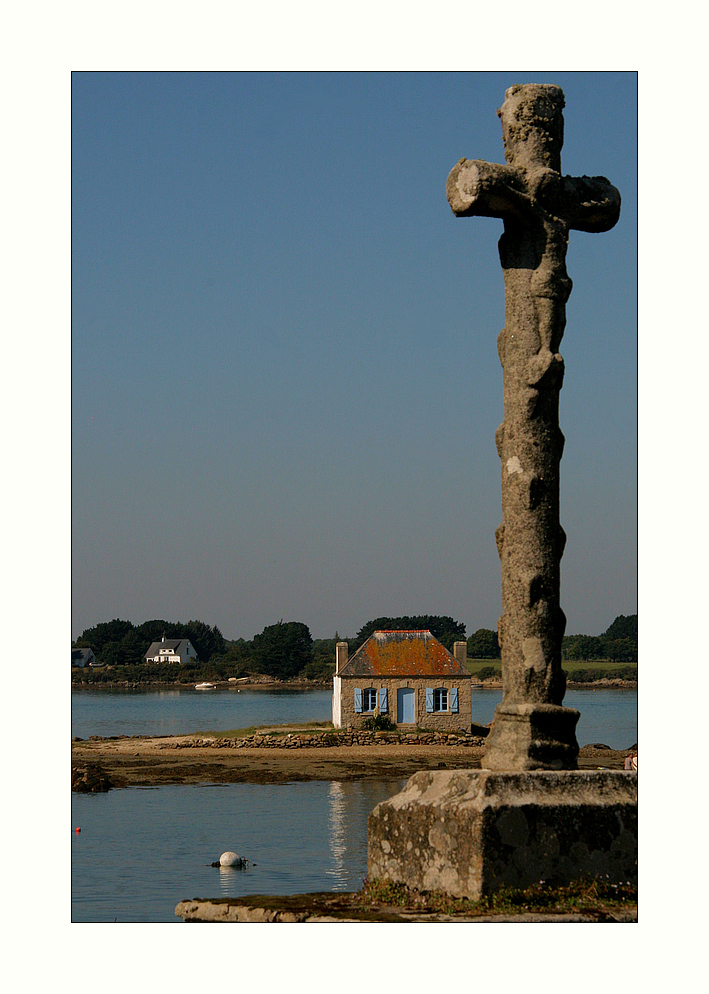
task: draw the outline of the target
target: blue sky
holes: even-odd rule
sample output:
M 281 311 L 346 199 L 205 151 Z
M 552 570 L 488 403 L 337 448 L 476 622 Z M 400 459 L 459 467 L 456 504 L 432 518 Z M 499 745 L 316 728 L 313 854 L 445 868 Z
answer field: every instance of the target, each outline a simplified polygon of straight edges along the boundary
M 566 92 L 564 173 L 607 176 L 620 190 L 624 203 L 617 228 L 598 236 L 572 231 L 566 266 L 574 283 L 561 348 L 567 367 L 559 414 L 567 442 L 562 462 L 561 513 L 568 540 L 562 566 L 562 601 L 569 633 L 603 631 L 617 614 L 636 612 L 637 80 L 634 73 L 77 73 L 73 74 L 73 373 L 72 635 L 108 618 L 206 620 L 230 638 L 249 637 L 282 618 L 307 623 L 314 637 L 352 635 L 368 620 L 379 615 L 451 614 L 468 628 L 495 627 L 500 608 L 500 576 L 493 531 L 501 519 L 499 468 L 493 432 L 502 419 L 502 375 L 494 341 L 503 323 L 503 282 L 497 251 L 501 221 L 454 218 L 445 199 L 445 177 L 460 156 L 504 161 L 496 111 L 515 82 L 556 82 Z

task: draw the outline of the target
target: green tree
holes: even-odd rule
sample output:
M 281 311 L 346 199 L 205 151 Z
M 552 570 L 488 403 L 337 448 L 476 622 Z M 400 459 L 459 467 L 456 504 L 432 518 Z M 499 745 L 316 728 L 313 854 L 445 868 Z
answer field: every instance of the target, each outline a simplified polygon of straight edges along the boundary
M 637 661 L 637 645 L 632 639 L 628 638 L 611 639 L 601 636 L 602 649 L 603 657 L 615 662 L 630 662 Z
M 629 639 L 637 645 L 638 626 L 637 625 L 637 614 L 628 616 L 619 615 L 612 623 L 607 630 L 603 633 L 603 637 L 614 640 L 617 639 Z
M 208 661 L 215 655 L 223 653 L 226 647 L 225 640 L 216 625 L 211 628 L 203 622 L 195 620 L 183 625 L 175 626 L 181 629 L 180 634 L 176 637 L 188 638 L 194 647 L 201 661 Z
M 604 648 L 604 655 L 611 660 L 624 662 L 637 661 L 637 614 L 628 616 L 619 615 L 601 636 Z
M 355 636 L 352 652 L 356 651 L 376 630 L 428 630 L 452 653 L 454 641 L 465 641 L 465 624 L 456 622 L 451 616 L 403 616 L 401 617 L 381 617 L 366 623 Z
M 225 649 L 222 654 L 213 656 L 210 662 L 219 667 L 220 672 L 226 677 L 241 677 L 256 672 L 253 657 L 253 647 L 251 642 L 242 638 L 232 641 L 225 640 Z
M 477 659 L 497 659 L 501 657 L 501 652 L 496 631 L 484 629 L 479 629 L 467 639 L 467 654 L 470 658 Z
M 313 651 L 313 642 L 308 626 L 298 622 L 285 623 L 281 620 L 277 624 L 265 627 L 263 631 L 253 638 L 253 661 L 256 671 L 282 679 L 292 678 L 300 673 L 312 659 Z
M 223 653 L 226 647 L 224 637 L 216 626 L 211 627 L 200 621 L 191 621 L 186 624 L 155 619 L 134 627 L 131 622 L 115 619 L 110 622 L 104 622 L 84 631 L 79 639 L 74 643 L 76 647 L 87 647 L 92 649 L 99 663 L 125 666 L 142 664 L 146 653 L 153 642 L 160 641 L 163 635 L 170 639 L 190 639 L 201 661 L 207 662 L 215 655 Z
M 144 661 L 144 655 L 148 648 L 137 631 L 134 629 L 129 632 L 118 642 L 109 643 L 103 650 L 102 662 L 112 665 L 141 665 Z
M 100 623 L 92 628 L 86 629 L 75 643 L 77 647 L 91 648 L 98 661 L 103 661 L 104 651 L 109 644 L 118 643 L 135 628 L 130 621 L 123 621 L 119 619 L 115 619 L 109 622 Z
M 603 644 L 601 638 L 596 636 L 579 635 L 569 637 L 563 646 L 564 650 L 563 656 L 570 660 L 583 660 L 603 658 Z
M 253 650 L 252 643 L 241 638 L 233 641 L 225 641 L 225 648 L 221 658 L 225 660 L 244 662 L 252 662 Z
M 175 638 L 180 637 L 175 631 L 178 626 L 173 623 L 160 619 L 154 619 L 145 622 L 138 626 L 137 630 L 146 644 L 146 652 L 152 642 L 160 641 L 164 634 L 167 638 Z

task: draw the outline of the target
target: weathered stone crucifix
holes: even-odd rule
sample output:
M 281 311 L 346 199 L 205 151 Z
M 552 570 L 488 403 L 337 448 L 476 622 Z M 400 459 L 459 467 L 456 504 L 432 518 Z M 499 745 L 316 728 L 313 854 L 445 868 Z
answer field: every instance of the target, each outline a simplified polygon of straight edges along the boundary
M 500 109 L 506 165 L 463 159 L 452 169 L 447 182 L 447 198 L 455 215 L 499 217 L 505 222 L 499 249 L 505 284 L 505 326 L 498 338 L 498 351 L 504 374 L 504 421 L 495 434 L 501 463 L 503 522 L 495 533 L 501 562 L 503 614 L 498 623 L 503 675 L 503 700 L 496 710 L 482 766 L 492 770 L 576 769 L 578 748 L 574 730 L 580 712 L 562 706 L 566 681 L 561 665 L 561 644 L 566 620 L 560 605 L 560 563 L 566 538 L 559 520 L 559 467 L 564 441 L 558 422 L 558 400 L 565 366 L 558 350 L 566 323 L 565 306 L 572 287 L 565 265 L 569 229 L 604 232 L 616 225 L 620 211 L 620 192 L 603 177 L 562 177 L 560 155 L 563 142 L 563 92 L 557 85 L 510 86 Z

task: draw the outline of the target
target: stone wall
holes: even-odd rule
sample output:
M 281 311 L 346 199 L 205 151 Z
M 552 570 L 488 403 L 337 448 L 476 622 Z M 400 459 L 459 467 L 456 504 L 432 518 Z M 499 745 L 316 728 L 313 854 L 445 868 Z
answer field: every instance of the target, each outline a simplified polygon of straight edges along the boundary
M 397 724 L 397 689 L 402 688 L 411 688 L 416 691 L 414 726 L 402 725 L 403 728 L 418 726 L 424 728 L 442 732 L 452 732 L 469 731 L 471 722 L 471 683 L 468 678 L 438 677 L 385 678 L 360 676 L 360 677 L 341 677 L 341 727 L 359 729 L 365 719 L 372 716 L 372 712 L 356 713 L 354 702 L 354 689 L 373 687 L 378 691 L 385 686 L 388 692 L 388 715 L 392 722 Z M 426 691 L 427 687 L 452 689 L 457 686 L 459 696 L 458 713 L 444 712 L 438 713 L 426 711 Z
M 251 748 L 325 748 L 355 746 L 411 745 L 436 745 L 482 747 L 485 741 L 485 736 L 471 733 L 425 732 L 372 732 L 361 730 L 339 731 L 316 733 L 259 733 L 238 738 L 199 737 L 169 740 L 158 745 L 158 749 Z

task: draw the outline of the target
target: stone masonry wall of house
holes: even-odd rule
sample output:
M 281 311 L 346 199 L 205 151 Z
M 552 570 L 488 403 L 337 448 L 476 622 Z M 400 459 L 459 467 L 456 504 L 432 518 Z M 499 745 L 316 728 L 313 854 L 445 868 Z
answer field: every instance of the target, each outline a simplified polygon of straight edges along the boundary
M 373 687 L 379 692 L 380 688 L 386 687 L 388 692 L 388 715 L 393 722 L 397 724 L 397 688 L 412 688 L 416 690 L 415 707 L 415 725 L 420 727 L 437 731 L 458 731 L 464 729 L 469 731 L 471 723 L 471 681 L 463 678 L 433 676 L 409 678 L 386 678 L 366 676 L 342 678 L 341 724 L 343 728 L 359 728 L 365 719 L 372 716 L 372 712 L 355 712 L 354 693 L 355 687 L 363 689 Z M 426 687 L 450 689 L 457 686 L 459 697 L 459 713 L 426 711 Z M 401 725 L 405 728 L 413 726 Z

